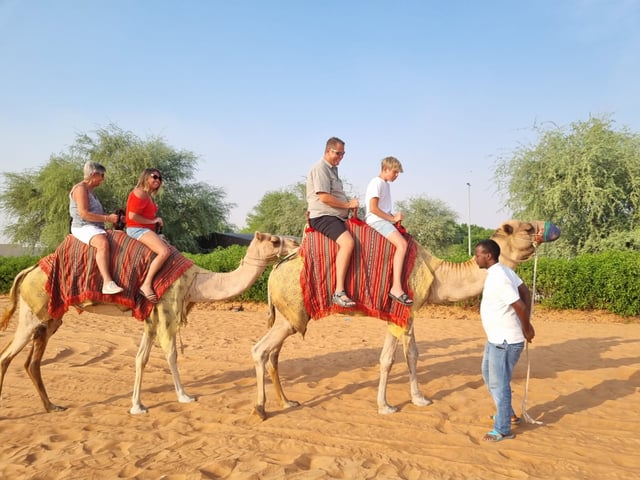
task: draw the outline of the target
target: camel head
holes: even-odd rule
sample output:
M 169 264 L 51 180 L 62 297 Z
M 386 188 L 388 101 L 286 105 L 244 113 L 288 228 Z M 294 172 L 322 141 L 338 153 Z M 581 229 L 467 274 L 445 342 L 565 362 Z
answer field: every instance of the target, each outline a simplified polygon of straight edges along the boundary
M 550 222 L 539 221 L 529 222 L 524 222 L 516 220 L 509 220 L 500 225 L 491 238 L 499 244 L 501 249 L 500 261 L 511 268 L 515 268 L 519 264 L 527 260 L 533 256 L 537 248 L 541 243 L 554 241 L 558 239 L 560 235 L 560 228 Z
M 262 261 L 267 264 L 271 264 L 278 259 L 288 255 L 297 250 L 299 243 L 290 237 L 278 236 L 267 233 L 263 233 L 256 231 L 254 237 L 249 246 L 247 252 L 247 258 Z

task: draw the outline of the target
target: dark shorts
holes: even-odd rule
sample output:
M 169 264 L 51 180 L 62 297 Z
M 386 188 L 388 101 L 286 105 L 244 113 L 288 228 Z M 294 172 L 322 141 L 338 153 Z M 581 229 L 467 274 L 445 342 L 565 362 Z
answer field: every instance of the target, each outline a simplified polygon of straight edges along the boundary
M 339 236 L 347 230 L 345 220 L 334 216 L 329 215 L 309 219 L 309 223 L 312 228 L 335 241 L 339 238 Z

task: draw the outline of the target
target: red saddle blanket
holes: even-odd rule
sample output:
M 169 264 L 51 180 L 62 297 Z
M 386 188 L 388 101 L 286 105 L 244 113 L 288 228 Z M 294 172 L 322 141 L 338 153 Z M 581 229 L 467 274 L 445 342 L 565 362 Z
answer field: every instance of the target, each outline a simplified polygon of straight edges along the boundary
M 355 247 L 345 281 L 346 292 L 356 304 L 355 308 L 366 315 L 389 321 L 401 327 L 406 327 L 412 307 L 403 305 L 392 300 L 389 295 L 392 283 L 392 264 L 395 247 L 380 234 L 364 222 L 356 218 L 351 218 L 346 223 L 348 229 L 354 237 Z M 332 297 L 335 290 L 336 278 L 334 265 L 337 251 L 337 244 L 326 236 L 308 227 L 299 250 L 303 263 L 300 280 L 306 309 L 312 318 L 317 319 L 335 313 L 345 313 L 354 310 L 341 307 L 332 303 Z M 408 241 L 408 246 L 403 273 L 402 283 L 404 291 L 413 297 L 413 293 L 407 283 L 416 259 L 416 243 L 410 235 L 404 234 Z
M 107 236 L 110 246 L 110 270 L 116 283 L 125 289 L 117 295 L 102 295 L 102 279 L 95 260 L 96 249 L 81 242 L 69 234 L 53 253 L 41 259 L 38 264 L 47 276 L 46 290 L 50 297 L 48 311 L 52 318 L 59 318 L 68 310 L 69 306 L 82 304 L 86 302 L 107 303 L 115 303 L 132 310 L 134 317 L 139 320 L 147 319 L 154 305 L 139 293 L 139 288 L 148 270 L 150 262 L 155 254 L 142 243 L 128 236 L 125 232 L 107 230 Z M 183 256 L 175 247 L 170 246 L 171 252 L 169 257 L 154 279 L 153 287 L 159 299 L 174 281 L 193 265 L 193 261 Z

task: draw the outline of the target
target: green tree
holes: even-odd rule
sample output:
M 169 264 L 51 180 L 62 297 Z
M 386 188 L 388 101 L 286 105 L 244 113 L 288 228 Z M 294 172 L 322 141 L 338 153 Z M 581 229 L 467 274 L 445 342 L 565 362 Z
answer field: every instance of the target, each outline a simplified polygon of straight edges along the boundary
M 230 209 L 235 205 L 225 202 L 226 195 L 223 189 L 192 181 L 194 175 L 197 158 L 192 152 L 174 149 L 157 136 L 143 141 L 130 132 L 122 130 L 114 125 L 96 130 L 95 135 L 79 134 L 75 142 L 66 152 L 51 156 L 47 164 L 37 170 L 20 173 L 4 173 L 5 187 L 0 195 L 0 208 L 5 211 L 10 222 L 3 231 L 15 243 L 31 246 L 40 246 L 46 251 L 52 251 L 69 231 L 68 192 L 73 185 L 82 179 L 83 164 L 89 160 L 99 162 L 107 168 L 106 181 L 95 191 L 105 210 L 112 212 L 116 209 L 125 207 L 127 198 L 144 168 L 153 167 L 161 171 L 165 180 L 161 193 L 157 199 L 160 215 L 165 222 L 163 232 L 171 243 L 183 251 L 198 252 L 197 238 L 215 231 L 227 231 L 230 227 L 228 220 Z
M 424 196 L 416 196 L 404 201 L 396 202 L 395 211 L 401 211 L 404 215 L 403 225 L 418 243 L 436 255 L 444 255 L 448 247 L 455 242 L 458 227 L 455 221 L 457 214 L 442 201 L 437 199 L 431 199 Z
M 304 182 L 299 182 L 286 188 L 276 191 L 267 192 L 260 201 L 247 216 L 245 232 L 263 231 L 272 232 L 276 234 L 301 237 L 305 226 L 307 206 L 306 197 L 306 186 Z
M 447 246 L 444 256 L 445 260 L 461 262 L 470 259 L 469 248 L 468 224 L 458 224 L 456 227 L 456 234 L 452 244 Z M 480 241 L 491 237 L 498 226 L 496 224 L 496 228 L 490 229 L 473 224 L 471 226 L 471 256 L 473 256 L 475 245 Z
M 553 221 L 562 228 L 562 235 L 558 241 L 548 245 L 548 254 L 570 256 L 582 253 L 601 251 L 611 243 L 602 241 L 615 234 L 637 230 L 640 226 L 640 137 L 624 128 L 615 131 L 611 120 L 604 118 L 591 118 L 587 121 L 572 123 L 568 129 L 556 127 L 545 130 L 537 128 L 540 137 L 537 145 L 523 147 L 516 150 L 511 158 L 500 159 L 495 170 L 495 179 L 509 206 L 518 218 L 539 218 Z

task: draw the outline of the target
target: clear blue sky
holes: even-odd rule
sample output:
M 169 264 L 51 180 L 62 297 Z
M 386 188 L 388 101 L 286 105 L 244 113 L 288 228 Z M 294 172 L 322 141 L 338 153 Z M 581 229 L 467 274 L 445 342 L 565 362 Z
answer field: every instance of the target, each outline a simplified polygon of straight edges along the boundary
M 471 193 L 471 223 L 493 228 L 510 216 L 492 181 L 495 162 L 519 146 L 536 142 L 533 125 L 564 125 L 607 114 L 618 124 L 640 132 L 640 1 L 591 0 L 489 1 L 304 1 L 239 1 L 0 0 L 0 171 L 20 171 L 45 165 L 51 155 L 66 151 L 78 135 L 112 123 L 143 138 L 160 135 L 175 148 L 193 151 L 199 158 L 197 179 L 225 189 L 228 201 L 236 204 L 230 220 L 240 227 L 266 192 L 282 189 L 304 179 L 309 167 L 322 156 L 325 140 L 334 135 L 345 139 L 347 152 L 339 173 L 363 199 L 367 182 L 379 172 L 379 161 L 390 154 L 399 158 L 405 171 L 392 186 L 394 201 L 421 195 L 442 200 L 459 214 L 458 221 L 466 224 Z

